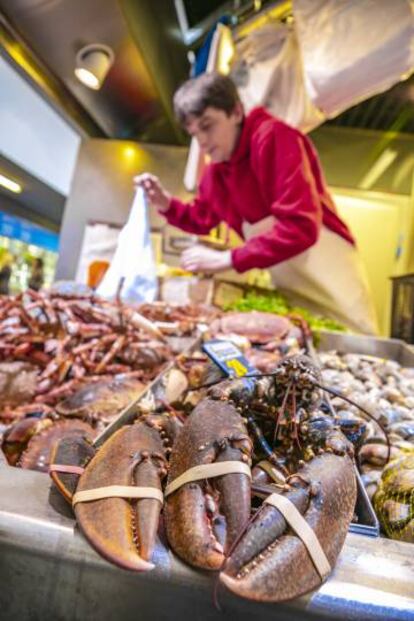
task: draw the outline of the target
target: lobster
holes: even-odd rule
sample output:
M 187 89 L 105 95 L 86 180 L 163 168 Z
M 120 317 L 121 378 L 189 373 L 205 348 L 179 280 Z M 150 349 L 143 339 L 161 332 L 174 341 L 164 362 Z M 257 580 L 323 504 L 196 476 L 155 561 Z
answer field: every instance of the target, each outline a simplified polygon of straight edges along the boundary
M 318 586 L 334 565 L 344 542 L 356 501 L 356 483 L 353 460 L 354 448 L 334 419 L 321 411 L 322 391 L 316 386 L 320 381 L 319 370 L 306 357 L 294 356 L 285 359 L 271 376 L 220 381 L 208 389 L 206 396 L 194 409 L 173 447 L 170 463 L 164 512 L 168 539 L 173 550 L 186 562 L 196 567 L 220 571 L 220 581 L 238 595 L 255 600 L 276 602 L 297 597 Z M 206 478 L 184 482 L 179 488 L 173 484 L 187 473 L 200 467 Z M 288 521 L 292 512 L 301 514 L 299 530 L 305 532 L 301 539 L 295 532 L 296 522 Z M 223 468 L 216 477 L 213 469 L 221 462 L 227 463 L 227 473 Z M 308 536 L 313 538 L 310 551 L 303 542 Z M 224 516 L 225 528 L 220 527 L 219 515 Z M 264 496 L 264 502 L 257 507 L 257 499 Z M 251 472 L 237 464 L 254 467 Z
M 67 498 L 71 498 L 80 528 L 94 548 L 109 560 L 124 568 L 140 571 L 152 569 L 155 540 L 162 503 L 167 537 L 172 550 L 186 562 L 195 567 L 219 572 L 221 583 L 240 596 L 255 600 L 276 602 L 297 597 L 318 586 L 329 574 L 340 552 L 354 511 L 356 492 L 353 445 L 361 442 L 366 427 L 359 422 L 338 420 L 324 411 L 322 384 L 318 368 L 305 356 L 292 356 L 279 363 L 272 374 L 214 381 L 203 388 L 203 396 L 183 424 L 173 411 L 142 414 L 135 423 L 118 430 L 92 457 L 81 443 L 61 443 L 56 449 L 53 464 L 66 464 L 69 469 L 56 475 Z M 140 494 L 142 487 L 151 489 L 148 496 Z M 85 470 L 75 468 L 82 458 Z

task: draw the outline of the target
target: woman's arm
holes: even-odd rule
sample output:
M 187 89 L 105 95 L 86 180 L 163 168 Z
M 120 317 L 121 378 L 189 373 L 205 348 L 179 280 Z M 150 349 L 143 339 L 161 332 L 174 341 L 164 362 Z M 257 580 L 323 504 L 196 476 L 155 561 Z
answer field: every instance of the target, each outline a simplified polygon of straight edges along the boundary
M 255 147 L 252 157 L 252 164 L 264 194 L 271 204 L 270 210 L 276 219 L 275 225 L 267 232 L 251 238 L 243 246 L 232 251 L 232 262 L 235 269 L 240 272 L 253 268 L 267 268 L 294 257 L 315 244 L 318 238 L 322 219 L 322 208 L 312 169 L 310 156 L 306 147 L 306 138 L 296 130 L 285 125 L 279 125 Z

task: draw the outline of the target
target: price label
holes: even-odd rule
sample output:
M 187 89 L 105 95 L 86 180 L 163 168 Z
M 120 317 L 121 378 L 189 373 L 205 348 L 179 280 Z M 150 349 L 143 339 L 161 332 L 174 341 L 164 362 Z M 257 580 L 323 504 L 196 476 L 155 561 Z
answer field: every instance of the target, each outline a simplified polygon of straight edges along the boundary
M 254 374 L 258 373 L 257 369 L 249 363 L 249 362 L 238 348 L 231 341 L 213 340 L 204 343 L 202 348 L 215 364 L 230 377 L 241 377 L 247 374 Z

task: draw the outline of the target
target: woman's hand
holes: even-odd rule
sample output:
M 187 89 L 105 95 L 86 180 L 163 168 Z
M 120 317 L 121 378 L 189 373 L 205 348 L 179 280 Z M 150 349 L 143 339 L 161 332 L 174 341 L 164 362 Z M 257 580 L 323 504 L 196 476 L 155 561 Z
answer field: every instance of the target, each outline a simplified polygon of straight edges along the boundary
M 163 187 L 159 180 L 156 176 L 149 173 L 144 173 L 133 178 L 135 187 L 142 187 L 144 190 L 147 197 L 153 206 L 163 212 L 168 210 L 171 196 Z
M 231 251 L 219 251 L 208 248 L 202 245 L 196 245 L 185 250 L 181 256 L 181 267 L 187 271 L 196 272 L 216 273 L 228 269 L 232 267 L 231 255 Z

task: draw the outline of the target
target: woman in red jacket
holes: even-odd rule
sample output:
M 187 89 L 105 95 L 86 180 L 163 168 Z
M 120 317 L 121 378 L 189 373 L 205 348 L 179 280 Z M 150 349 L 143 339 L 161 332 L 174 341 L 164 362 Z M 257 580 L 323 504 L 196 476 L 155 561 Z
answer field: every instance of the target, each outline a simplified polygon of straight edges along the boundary
M 190 135 L 196 138 L 202 150 L 210 159 L 210 164 L 205 168 L 196 198 L 187 204 L 170 195 L 162 186 L 158 178 L 147 173 L 135 178 L 135 183 L 142 186 L 151 202 L 165 217 L 169 223 L 187 232 L 204 235 L 224 221 L 246 241 L 242 246 L 229 251 L 216 251 L 197 244 L 182 254 L 182 267 L 190 271 L 215 273 L 231 268 L 241 273 L 253 268 L 270 269 L 274 284 L 291 302 L 338 319 L 356 331 L 373 334 L 377 332 L 376 318 L 365 275 L 352 235 L 344 222 L 340 219 L 326 186 L 316 152 L 308 138 L 261 108 L 255 108 L 246 117 L 235 86 L 229 78 L 218 74 L 204 74 L 183 84 L 173 98 L 176 115 Z

